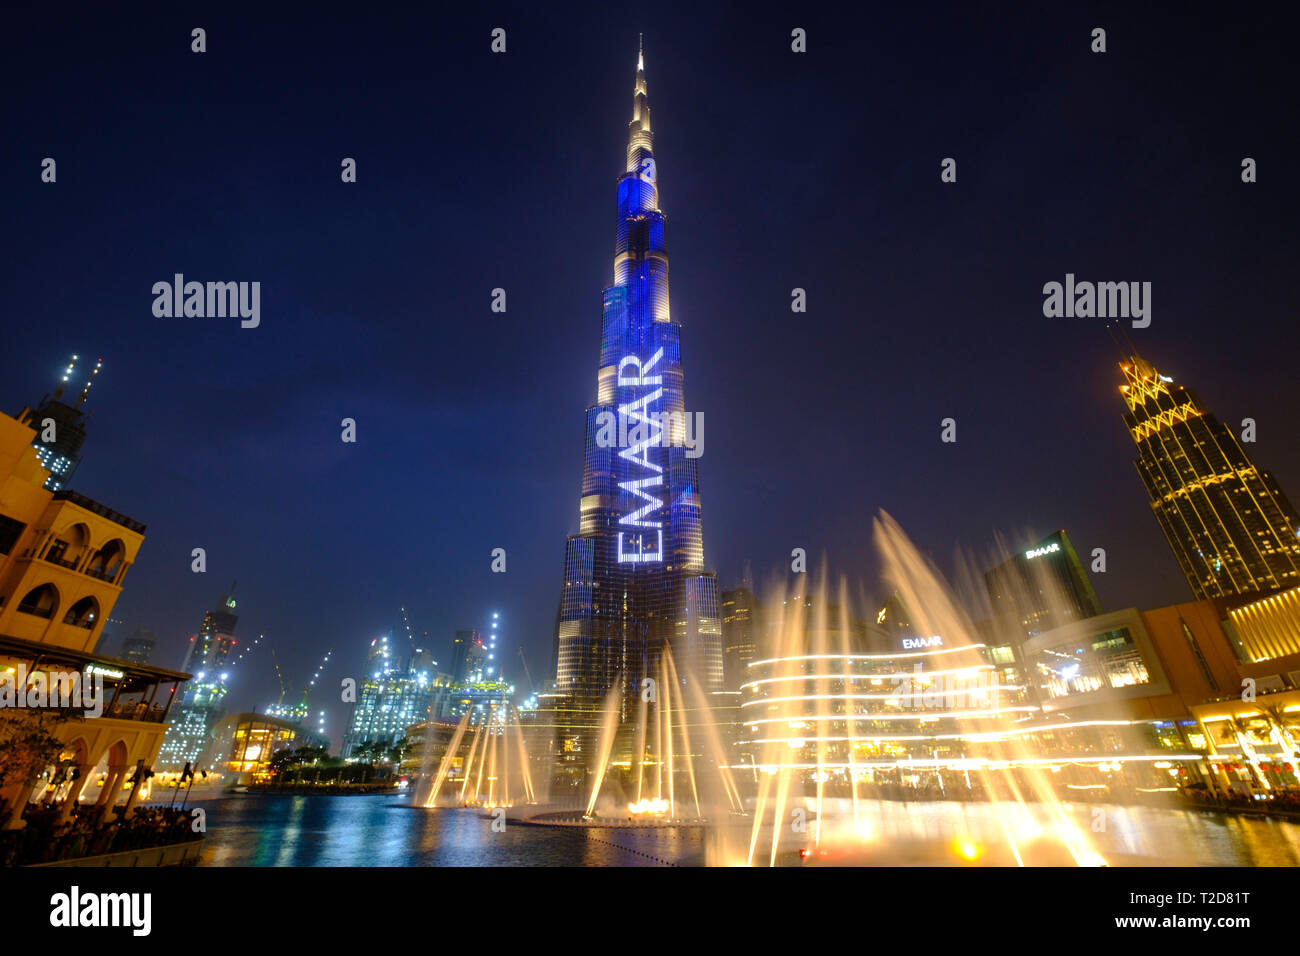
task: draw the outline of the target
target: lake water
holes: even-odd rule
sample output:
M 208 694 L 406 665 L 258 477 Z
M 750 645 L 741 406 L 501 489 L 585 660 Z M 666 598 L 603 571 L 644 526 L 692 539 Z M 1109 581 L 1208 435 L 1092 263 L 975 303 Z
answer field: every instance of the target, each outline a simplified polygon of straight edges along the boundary
M 231 794 L 191 804 L 206 809 L 208 832 L 201 863 L 208 866 L 628 866 L 696 865 L 703 859 L 705 835 L 698 829 L 574 829 L 526 826 L 511 819 L 503 832 L 494 832 L 483 812 L 463 809 L 428 811 L 408 807 L 409 797 L 387 795 L 338 797 L 261 794 Z M 1193 866 L 1300 866 L 1300 825 L 1288 822 L 1144 807 L 1106 807 L 1106 832 L 1091 835 L 1104 857 L 1136 862 Z M 871 802 L 863 807 L 864 814 L 879 822 L 880 833 L 944 837 L 958 827 L 990 827 L 991 811 L 983 804 Z M 1067 809 L 1081 829 L 1087 829 L 1094 807 L 1075 804 Z

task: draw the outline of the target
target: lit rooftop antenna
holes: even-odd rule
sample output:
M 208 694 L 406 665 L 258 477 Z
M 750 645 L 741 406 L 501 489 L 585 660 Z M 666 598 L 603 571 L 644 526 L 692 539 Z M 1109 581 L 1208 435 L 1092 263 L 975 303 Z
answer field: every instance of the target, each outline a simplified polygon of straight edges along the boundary
M 78 406 L 84 404 L 87 399 L 90 389 L 103 364 L 103 359 L 100 358 L 86 383 L 80 396 L 77 402 Z
M 60 397 L 76 366 L 79 356 L 74 354 L 63 375 L 60 383 L 54 394 L 54 398 Z

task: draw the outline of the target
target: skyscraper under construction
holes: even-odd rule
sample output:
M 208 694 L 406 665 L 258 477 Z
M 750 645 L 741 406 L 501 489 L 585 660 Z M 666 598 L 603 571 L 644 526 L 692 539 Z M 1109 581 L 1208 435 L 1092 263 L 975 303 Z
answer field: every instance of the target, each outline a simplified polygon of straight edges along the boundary
M 1258 469 L 1232 430 L 1209 413 L 1194 392 L 1161 373 L 1130 348 L 1128 358 L 1120 364 L 1126 383 L 1120 387 L 1127 409 L 1124 419 L 1140 455 L 1135 463 L 1149 494 L 1152 509 L 1196 598 L 1221 598 L 1266 593 L 1300 585 L 1300 540 L 1296 513 L 1270 473 Z
M 46 396 L 35 409 L 25 408 L 18 416 L 19 421 L 38 431 L 34 445 L 40 464 L 50 472 L 44 486 L 49 491 L 65 490 L 79 463 L 81 448 L 86 438 L 85 421 L 88 416 L 84 409 L 91 387 L 103 365 L 103 359 L 98 360 L 76 402 L 71 405 L 62 400 L 67 383 L 74 372 L 79 356 L 73 355 L 58 387 L 52 396 Z
M 678 685 L 707 694 L 722 690 L 724 661 L 715 574 L 705 570 L 697 460 L 688 439 L 679 325 L 670 320 L 665 219 L 660 207 L 643 57 L 639 53 L 625 169 L 618 182 L 613 285 L 604 290 L 596 402 L 587 409 L 578 534 L 569 537 L 565 551 L 564 580 L 555 640 L 557 705 L 570 714 L 586 713 L 620 683 L 629 701 L 647 676 L 658 680 L 669 649 Z

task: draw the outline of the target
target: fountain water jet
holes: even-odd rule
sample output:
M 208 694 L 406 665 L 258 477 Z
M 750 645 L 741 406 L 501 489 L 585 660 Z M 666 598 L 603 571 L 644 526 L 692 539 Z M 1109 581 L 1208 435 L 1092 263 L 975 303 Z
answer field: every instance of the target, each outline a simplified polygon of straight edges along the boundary
M 621 678 L 606 696 L 603 711 L 596 755 L 595 774 L 586 809 L 586 816 L 590 817 L 594 812 L 602 783 L 605 777 L 617 727 L 619 714 Z
M 1005 699 L 972 621 L 935 568 L 917 552 L 893 519 L 883 513 L 875 523 L 875 539 L 883 561 L 883 576 L 907 614 L 915 653 L 855 654 L 842 584 L 838 622 L 832 619 L 823 583 L 813 595 L 788 595 L 779 605 L 770 657 L 749 664 L 751 676 L 742 693 L 742 723 L 755 753 L 754 768 L 759 776 L 745 861 L 753 865 L 763 855 L 772 866 L 793 843 L 802 853 L 816 853 L 829 839 L 833 853 L 871 833 L 859 790 L 863 780 L 886 795 L 926 783 L 937 800 L 951 800 L 945 771 L 960 770 L 967 800 L 983 793 L 994 816 L 993 836 L 976 841 L 960 834 L 936 851 L 940 856 L 955 854 L 967 863 L 980 859 L 1023 865 L 1058 849 L 1079 866 L 1101 862 L 1086 835 L 1074 825 L 1025 735 L 1014 731 L 1012 720 L 1039 709 Z M 844 822 L 829 813 L 830 793 L 842 778 L 848 798 Z M 978 740 L 988 756 L 972 758 L 963 748 Z M 790 823 L 807 817 L 807 845 Z M 1034 847 L 1033 860 L 1025 855 L 1026 846 Z M 992 674 L 992 690 L 983 684 Z M 1003 848 L 986 846 L 990 838 Z

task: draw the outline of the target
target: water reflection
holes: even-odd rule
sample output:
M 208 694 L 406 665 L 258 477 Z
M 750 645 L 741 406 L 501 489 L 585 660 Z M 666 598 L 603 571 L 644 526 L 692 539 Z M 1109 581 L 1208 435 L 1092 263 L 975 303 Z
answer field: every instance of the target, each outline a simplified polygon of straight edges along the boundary
M 404 799 L 381 795 L 340 797 L 244 794 L 194 804 L 207 810 L 208 835 L 201 864 L 210 866 L 654 866 L 699 858 L 703 841 L 698 831 L 676 830 L 636 833 L 529 827 L 510 820 L 503 832 L 492 832 L 490 818 L 473 809 L 411 810 Z
M 511 821 L 503 832 L 492 832 L 490 818 L 472 809 L 421 810 L 408 808 L 404 799 L 381 795 L 345 797 L 237 794 L 195 804 L 207 810 L 208 837 L 201 863 L 210 866 L 617 866 L 694 865 L 704 858 L 703 832 L 694 829 L 632 830 L 595 830 L 530 827 Z M 1118 865 L 1233 866 L 1300 866 L 1300 825 L 1288 822 L 1154 808 L 1072 804 L 1065 807 L 1077 825 L 1091 833 L 1103 857 Z M 860 808 L 875 834 L 884 841 L 914 837 L 946 839 L 956 832 L 981 832 L 993 813 L 987 805 L 933 802 L 904 804 L 873 800 Z M 1094 830 L 1095 811 L 1104 810 L 1104 831 Z

